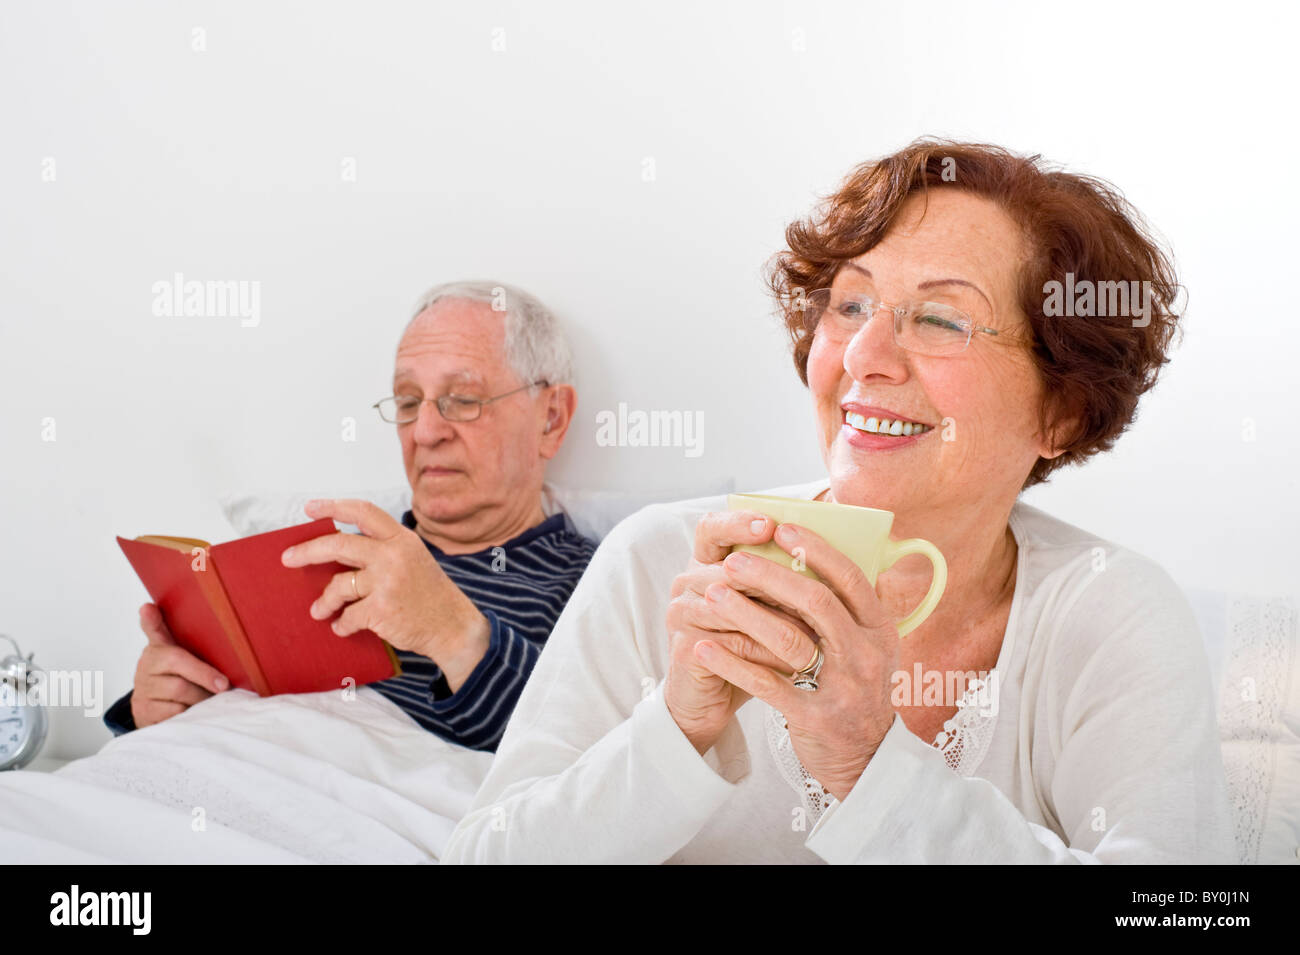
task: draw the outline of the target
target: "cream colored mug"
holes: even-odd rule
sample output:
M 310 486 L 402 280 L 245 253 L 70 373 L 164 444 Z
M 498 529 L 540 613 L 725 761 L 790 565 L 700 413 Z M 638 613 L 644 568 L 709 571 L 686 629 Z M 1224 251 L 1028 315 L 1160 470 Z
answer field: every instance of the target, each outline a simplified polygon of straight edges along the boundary
M 754 511 L 773 518 L 778 524 L 791 523 L 811 530 L 858 565 L 874 589 L 878 574 L 889 569 L 902 557 L 912 554 L 922 554 L 932 562 L 933 572 L 930 588 L 918 606 L 898 623 L 899 637 L 905 636 L 922 623 L 938 605 L 946 586 L 947 570 L 945 558 L 935 545 L 923 539 L 915 538 L 895 542 L 888 536 L 895 516 L 891 511 L 827 502 L 753 494 L 730 494 L 727 499 L 728 510 Z M 796 570 L 813 579 L 821 579 L 806 565 L 795 569 L 793 558 L 772 541 L 759 545 L 737 545 L 732 549 L 753 553 Z

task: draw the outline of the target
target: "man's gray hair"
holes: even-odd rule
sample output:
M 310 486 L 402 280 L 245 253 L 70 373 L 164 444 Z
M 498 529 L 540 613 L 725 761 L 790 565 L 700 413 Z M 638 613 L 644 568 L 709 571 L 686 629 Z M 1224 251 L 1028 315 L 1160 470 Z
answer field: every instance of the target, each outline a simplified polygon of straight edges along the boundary
M 435 286 L 419 297 L 407 326 L 408 330 L 416 317 L 438 301 L 445 299 L 460 299 L 487 303 L 505 315 L 505 356 L 509 366 L 522 381 L 529 383 L 544 380 L 551 384 L 572 382 L 573 373 L 570 349 L 555 317 L 537 298 L 519 288 L 500 282 L 484 280 L 480 281 L 456 281 Z

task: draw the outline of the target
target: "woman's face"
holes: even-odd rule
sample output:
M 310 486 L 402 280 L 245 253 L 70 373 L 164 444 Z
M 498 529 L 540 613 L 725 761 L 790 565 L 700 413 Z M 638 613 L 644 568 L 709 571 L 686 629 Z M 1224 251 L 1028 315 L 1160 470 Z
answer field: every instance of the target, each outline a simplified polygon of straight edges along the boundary
M 891 313 L 881 308 L 852 335 L 833 335 L 825 319 L 819 324 L 809 356 L 808 376 L 817 411 L 822 449 L 835 501 L 892 510 L 901 515 L 935 514 L 1014 499 L 1038 457 L 1055 454 L 1036 432 L 1041 386 L 1028 351 L 977 331 L 964 351 L 949 357 L 930 357 L 903 350 L 894 341 Z M 832 286 L 894 305 L 921 301 L 947 304 L 963 311 L 977 324 L 1029 340 L 1029 326 L 1017 303 L 1017 281 L 1025 250 L 1019 228 L 994 202 L 953 188 L 937 188 L 924 196 L 909 198 L 892 229 L 876 247 L 839 269 Z M 897 418 L 930 426 L 930 430 L 911 437 L 884 437 L 862 431 L 864 418 Z

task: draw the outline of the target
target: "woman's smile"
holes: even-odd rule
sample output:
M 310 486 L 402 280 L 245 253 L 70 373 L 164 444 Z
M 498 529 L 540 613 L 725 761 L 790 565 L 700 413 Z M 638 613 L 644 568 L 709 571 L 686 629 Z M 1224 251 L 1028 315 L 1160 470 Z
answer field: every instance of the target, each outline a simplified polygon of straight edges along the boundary
M 934 430 L 933 426 L 920 421 L 913 420 L 886 409 L 869 406 L 847 404 L 842 408 L 843 414 L 840 436 L 852 447 L 867 450 L 890 450 L 909 446 Z

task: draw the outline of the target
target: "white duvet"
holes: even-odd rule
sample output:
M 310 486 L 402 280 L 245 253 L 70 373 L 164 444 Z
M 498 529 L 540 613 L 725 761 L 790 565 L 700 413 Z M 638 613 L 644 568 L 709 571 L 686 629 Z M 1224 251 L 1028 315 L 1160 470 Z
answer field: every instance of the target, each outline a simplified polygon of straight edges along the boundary
M 92 756 L 70 763 L 53 773 L 22 771 L 0 774 L 0 863 L 436 863 L 452 830 L 467 809 L 493 757 L 446 742 L 418 726 L 392 702 L 366 687 L 345 700 L 340 691 L 261 698 L 243 689 L 223 692 L 160 724 L 117 737 Z

